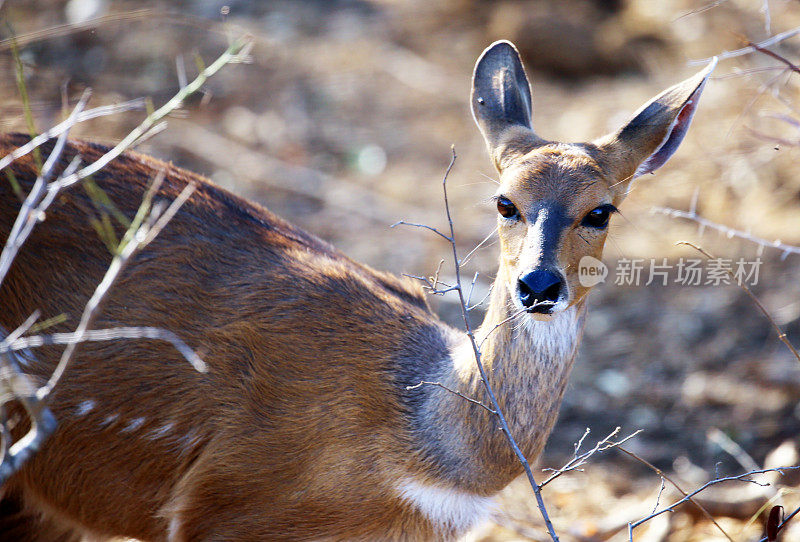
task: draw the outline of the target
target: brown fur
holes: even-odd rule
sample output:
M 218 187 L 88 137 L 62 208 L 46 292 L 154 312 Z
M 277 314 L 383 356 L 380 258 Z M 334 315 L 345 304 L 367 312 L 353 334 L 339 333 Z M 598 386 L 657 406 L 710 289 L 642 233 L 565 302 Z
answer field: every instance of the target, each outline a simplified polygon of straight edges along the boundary
M 190 179 L 198 183 L 197 191 L 152 246 L 138 255 L 113 289 L 95 328 L 147 324 L 173 330 L 203 355 L 212 370 L 207 374 L 197 373 L 167 344 L 150 340 L 84 344 L 51 399 L 60 429 L 13 483 L 33 498 L 95 533 L 163 540 L 170 514 L 183 516 L 184 539 L 211 538 L 233 527 L 253 539 L 358 535 L 391 525 L 401 505 L 384 501 L 379 473 L 399 460 L 414 462 L 402 405 L 378 369 L 390 363 L 409 326 L 427 326 L 431 318 L 418 287 L 352 262 L 321 241 L 189 173 L 145 157 L 127 154 L 94 179 L 127 216 L 132 216 L 149 180 L 162 167 L 168 172 L 158 196 L 173 199 Z M 2 324 L 11 329 L 38 307 L 45 319 L 65 312 L 71 318 L 52 331 L 70 330 L 111 258 L 88 222 L 93 205 L 79 186 L 60 197 L 19 255 L 0 292 L 3 305 Z M 5 239 L 20 205 L 5 182 L 0 193 L 0 230 Z M 59 350 L 44 347 L 35 353 L 42 362 L 30 369 L 38 379 L 47 378 Z M 99 157 L 104 148 L 77 142 L 69 147 L 61 167 L 77 152 L 88 162 Z M 28 156 L 11 167 L 26 190 L 35 177 L 35 164 Z M 172 421 L 176 429 L 169 438 L 143 442 L 142 436 Z M 9 134 L 0 139 L 0 156 L 27 141 L 27 137 Z M 77 420 L 74 412 L 84 400 L 94 400 L 99 407 Z M 143 416 L 146 420 L 140 428 L 125 432 L 126 424 Z M 416 531 L 421 537 L 431 529 L 422 522 Z M 286 342 L 299 331 L 308 339 Z M 49 484 L 56 472 L 61 483 Z M 80 450 L 79 458 L 63 451 Z M 177 441 L 186 434 L 197 440 Z
M 522 471 L 490 413 L 436 386 L 407 389 L 423 380 L 438 381 L 480 400 L 487 401 L 468 340 L 433 317 L 418 286 L 351 261 L 322 241 L 193 174 L 142 155 L 126 153 L 93 178 L 126 216 L 133 216 L 151 179 L 162 169 L 167 174 L 157 196 L 172 201 L 190 181 L 198 187 L 160 236 L 132 260 L 110 293 L 94 327 L 155 326 L 171 330 L 202 355 L 210 371 L 198 374 L 169 344 L 148 339 L 82 344 L 49 401 L 60 425 L 38 454 L 6 485 L 0 508 L 0 539 L 67 541 L 82 533 L 101 538 L 126 536 L 148 541 L 371 540 L 418 540 L 450 538 L 465 530 L 491 497 Z M 598 204 L 621 201 L 635 165 L 654 153 L 689 98 L 699 96 L 698 78 L 663 94 L 623 130 L 594 144 L 561 144 L 542 140 L 529 129 L 530 106 L 496 99 L 494 94 L 528 82 L 511 44 L 499 43 L 487 50 L 476 68 L 473 104 L 478 122 L 502 178 L 499 194 L 512 200 L 521 213 L 517 221 L 499 220 L 501 261 L 486 319 L 477 333 L 491 382 L 522 451 L 534 461 L 555 422 L 580 335 L 586 289 L 576 282 L 577 263 L 583 255 L 601 256 L 606 230 L 590 231 L 580 220 Z M 38 308 L 45 319 L 65 313 L 69 319 L 50 331 L 71 331 L 112 258 L 89 222 L 97 210 L 84 189 L 77 185 L 59 196 L 20 252 L 0 289 L 0 326 L 12 330 Z M 539 262 L 545 249 L 568 281 L 563 307 L 549 315 L 525 315 L 508 325 L 496 326 L 518 311 L 517 278 Z M 7 182 L 0 183 L 0 237 L 6 239 L 21 205 Z M 26 369 L 37 382 L 47 381 L 61 349 L 43 346 Z M 106 152 L 102 146 L 71 141 L 57 167 L 59 171 L 77 154 L 90 163 Z M 38 170 L 30 154 L 12 164 L 13 174 L 27 192 Z M 25 135 L 0 135 L 0 157 L 28 141 Z M 542 230 L 543 209 L 559 216 L 551 230 Z M 525 88 L 512 95 L 531 99 Z

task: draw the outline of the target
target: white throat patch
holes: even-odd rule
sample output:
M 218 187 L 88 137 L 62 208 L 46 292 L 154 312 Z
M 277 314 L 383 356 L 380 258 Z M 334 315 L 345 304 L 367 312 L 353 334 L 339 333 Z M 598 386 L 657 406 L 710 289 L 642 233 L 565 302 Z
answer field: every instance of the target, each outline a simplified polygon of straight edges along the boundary
M 463 491 L 420 482 L 411 478 L 402 481 L 398 486 L 400 497 L 411 504 L 421 512 L 435 525 L 446 532 L 464 533 L 487 519 L 496 506 L 494 498 L 481 496 Z

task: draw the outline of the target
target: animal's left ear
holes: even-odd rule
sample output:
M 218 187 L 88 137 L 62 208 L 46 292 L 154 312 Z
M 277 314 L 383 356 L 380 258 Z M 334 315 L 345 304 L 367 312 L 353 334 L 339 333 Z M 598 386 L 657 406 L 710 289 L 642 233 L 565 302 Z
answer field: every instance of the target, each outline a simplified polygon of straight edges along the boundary
M 685 136 L 697 107 L 700 96 L 709 77 L 717 62 L 716 56 L 706 68 L 692 77 L 666 90 L 642 106 L 635 114 L 632 120 L 616 132 L 595 141 L 600 151 L 600 156 L 606 168 L 623 186 L 627 186 L 627 181 L 644 174 L 652 172 L 662 166 L 674 153 Z

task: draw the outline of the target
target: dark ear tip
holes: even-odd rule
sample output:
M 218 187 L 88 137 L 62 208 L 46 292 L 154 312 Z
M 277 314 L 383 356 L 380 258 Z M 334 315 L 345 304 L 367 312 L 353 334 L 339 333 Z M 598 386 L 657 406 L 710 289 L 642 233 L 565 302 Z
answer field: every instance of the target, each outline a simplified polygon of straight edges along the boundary
M 512 59 L 520 62 L 520 57 L 517 49 L 512 42 L 505 40 L 499 40 L 494 42 L 485 49 L 480 56 L 477 62 L 477 66 L 486 60 L 499 60 L 502 58 Z

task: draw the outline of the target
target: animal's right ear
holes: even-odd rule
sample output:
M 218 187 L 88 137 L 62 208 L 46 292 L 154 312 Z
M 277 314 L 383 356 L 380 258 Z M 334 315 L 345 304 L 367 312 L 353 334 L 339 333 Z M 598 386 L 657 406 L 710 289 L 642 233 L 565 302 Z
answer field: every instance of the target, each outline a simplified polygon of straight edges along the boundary
M 531 125 L 531 116 L 532 110 L 530 85 L 516 48 L 511 42 L 503 40 L 491 44 L 479 57 L 474 70 L 471 97 L 471 107 L 474 118 L 484 137 L 490 154 L 498 170 L 502 170 L 507 161 L 515 156 L 529 151 L 544 142 L 534 134 Z

